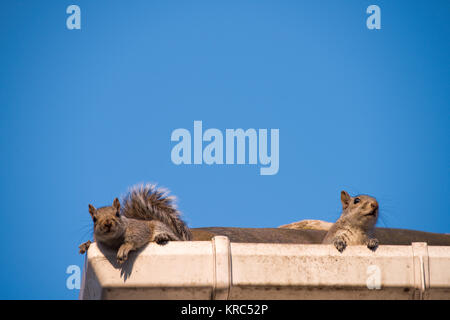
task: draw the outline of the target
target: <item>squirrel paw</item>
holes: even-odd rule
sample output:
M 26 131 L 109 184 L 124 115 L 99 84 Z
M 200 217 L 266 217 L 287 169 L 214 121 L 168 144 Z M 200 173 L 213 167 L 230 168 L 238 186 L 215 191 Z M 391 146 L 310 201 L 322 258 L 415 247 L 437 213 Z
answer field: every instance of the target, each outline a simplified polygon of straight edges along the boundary
M 342 253 L 345 249 L 347 245 L 347 244 L 344 240 L 340 238 L 336 238 L 333 243 L 337 250 Z
M 168 235 L 164 233 L 160 233 L 155 236 L 155 242 L 160 245 L 164 245 L 168 243 L 169 239 L 170 240 L 172 239 Z
M 84 254 L 88 249 L 91 243 L 91 242 L 89 239 L 88 241 L 84 243 L 79 246 L 79 252 L 80 254 Z
M 367 246 L 370 250 L 375 251 L 377 248 L 379 244 L 379 243 L 378 239 L 372 238 L 367 241 Z
M 131 250 L 132 250 L 132 246 L 128 244 L 123 244 L 119 249 L 117 255 L 117 262 L 118 264 L 122 264 L 128 259 L 128 255 Z

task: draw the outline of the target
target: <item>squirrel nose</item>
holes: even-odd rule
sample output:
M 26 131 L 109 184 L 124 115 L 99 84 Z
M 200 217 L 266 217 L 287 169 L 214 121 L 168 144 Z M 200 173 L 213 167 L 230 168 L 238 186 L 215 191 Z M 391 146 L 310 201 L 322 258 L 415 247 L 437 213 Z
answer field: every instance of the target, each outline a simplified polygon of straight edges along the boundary
M 378 207 L 378 203 L 373 203 L 372 201 L 371 206 L 373 209 L 377 209 Z

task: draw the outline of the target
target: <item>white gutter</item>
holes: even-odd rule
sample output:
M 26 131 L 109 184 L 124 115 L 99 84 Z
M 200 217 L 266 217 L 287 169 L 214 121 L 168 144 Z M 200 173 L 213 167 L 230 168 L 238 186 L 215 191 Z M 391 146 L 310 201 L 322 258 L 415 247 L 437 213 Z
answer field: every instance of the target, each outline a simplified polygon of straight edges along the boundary
M 80 299 L 285 299 L 450 299 L 450 246 L 429 246 L 425 243 L 414 243 L 410 246 L 396 246 L 382 245 L 374 253 L 364 246 L 350 246 L 341 254 L 331 245 L 276 244 L 258 243 L 230 243 L 227 237 L 217 236 L 210 241 L 171 242 L 163 246 L 152 243 L 137 253 L 132 253 L 122 269 L 115 263 L 115 252 L 106 250 L 104 255 L 94 242 L 88 250 L 83 277 Z

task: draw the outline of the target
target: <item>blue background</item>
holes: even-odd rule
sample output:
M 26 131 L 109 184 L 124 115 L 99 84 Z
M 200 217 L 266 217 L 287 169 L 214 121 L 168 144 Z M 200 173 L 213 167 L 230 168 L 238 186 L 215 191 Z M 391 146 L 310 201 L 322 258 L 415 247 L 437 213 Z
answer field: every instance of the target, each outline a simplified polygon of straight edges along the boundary
M 100 207 L 109 203 L 137 182 L 156 182 L 171 189 L 179 199 L 179 206 L 190 226 L 274 227 L 307 218 L 334 221 L 340 213 L 339 193 L 343 188 L 352 194 L 363 193 L 374 195 L 380 201 L 382 220 L 377 225 L 449 233 L 450 95 L 450 46 L 449 1 L 182 1 L 17 1 L 2 1 L 0 13 L 0 148 L 1 248 L 0 299 L 76 299 L 79 291 L 66 289 L 66 268 L 70 265 L 83 265 L 84 257 L 78 254 L 77 245 L 91 238 L 91 221 L 87 208 L 88 202 Z M 171 132 L 179 127 L 193 131 L 193 120 L 202 120 L 204 129 L 280 128 L 280 170 L 276 176 L 260 176 L 259 165 L 176 166 L 171 161 Z M 66 9 L 72 3 L 81 7 L 82 30 L 66 29 Z M 381 7 L 381 30 L 368 30 L 366 9 L 372 3 Z

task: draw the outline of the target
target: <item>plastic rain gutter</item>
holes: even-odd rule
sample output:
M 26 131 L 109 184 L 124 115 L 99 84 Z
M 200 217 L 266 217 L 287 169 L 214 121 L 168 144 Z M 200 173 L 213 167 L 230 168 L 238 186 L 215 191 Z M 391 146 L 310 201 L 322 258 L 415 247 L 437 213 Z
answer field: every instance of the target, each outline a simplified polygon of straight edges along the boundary
M 414 243 L 410 246 L 398 246 L 382 245 L 374 253 L 364 246 L 350 246 L 341 254 L 332 245 L 245 243 L 231 243 L 227 237 L 217 236 L 210 241 L 170 242 L 163 246 L 152 243 L 137 252 L 131 253 L 128 261 L 122 266 L 117 265 L 114 251 L 101 251 L 94 242 L 88 250 L 83 276 L 80 299 L 269 299 L 450 299 L 450 246 L 429 246 L 425 243 Z

